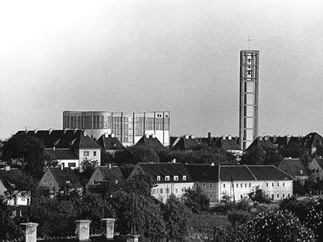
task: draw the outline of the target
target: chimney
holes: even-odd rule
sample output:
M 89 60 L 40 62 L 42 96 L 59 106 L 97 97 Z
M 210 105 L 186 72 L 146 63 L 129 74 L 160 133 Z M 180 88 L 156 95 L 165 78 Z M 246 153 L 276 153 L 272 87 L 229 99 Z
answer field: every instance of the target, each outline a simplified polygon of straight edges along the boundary
M 196 136 L 192 135 L 191 134 L 190 139 L 194 139 L 195 137 Z
M 105 218 L 101 220 L 103 221 L 105 225 L 103 229 L 103 233 L 107 239 L 108 240 L 113 240 L 114 236 L 114 225 L 115 219 L 111 218 Z
M 21 223 L 21 226 L 25 226 L 25 233 L 24 231 L 25 237 L 25 242 L 36 242 L 37 240 L 37 229 L 38 223 L 34 223 L 30 222 L 28 223 Z
M 145 137 L 148 138 L 149 138 L 149 134 L 145 134 Z
M 232 136 L 230 134 L 228 137 L 228 140 L 232 140 Z
M 109 169 L 111 169 L 111 163 L 109 163 L 108 166 Z
M 10 166 L 5 166 L 5 171 L 10 171 Z
M 139 236 L 141 235 L 136 235 L 130 234 L 126 236 L 126 242 L 138 242 L 139 240 Z
M 53 129 L 49 129 L 49 132 L 47 133 L 51 134 L 52 130 Z
M 211 140 L 211 132 L 208 132 L 208 141 L 210 144 Z
M 187 135 L 185 135 L 185 139 L 189 139 L 189 136 Z
M 76 229 L 75 234 L 76 232 L 76 238 L 81 242 L 89 241 L 90 230 L 90 226 L 91 220 L 79 220 L 75 221 L 76 225 Z
M 176 163 L 176 159 L 174 159 L 176 158 L 172 159 L 171 163 Z

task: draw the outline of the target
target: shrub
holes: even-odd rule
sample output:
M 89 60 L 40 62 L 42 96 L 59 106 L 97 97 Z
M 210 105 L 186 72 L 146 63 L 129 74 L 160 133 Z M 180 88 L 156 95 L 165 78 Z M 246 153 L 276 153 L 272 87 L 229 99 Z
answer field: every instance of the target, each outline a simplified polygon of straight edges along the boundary
M 255 202 L 264 203 L 268 204 L 272 201 L 271 200 L 268 194 L 266 194 L 263 190 L 258 187 L 260 186 L 256 186 L 248 195 L 251 200 Z
M 228 214 L 228 219 L 230 223 L 232 226 L 236 226 L 240 224 L 244 224 L 248 222 L 250 218 L 251 217 L 249 212 L 243 211 L 239 210 L 241 211 L 229 211 Z
M 247 231 L 250 237 L 250 241 L 280 241 L 284 242 L 301 241 L 315 241 L 315 237 L 313 231 L 304 226 L 295 215 L 288 211 L 284 210 L 284 211 L 279 210 L 277 211 L 270 211 L 263 213 L 258 214 L 257 217 L 251 220 L 247 224 Z

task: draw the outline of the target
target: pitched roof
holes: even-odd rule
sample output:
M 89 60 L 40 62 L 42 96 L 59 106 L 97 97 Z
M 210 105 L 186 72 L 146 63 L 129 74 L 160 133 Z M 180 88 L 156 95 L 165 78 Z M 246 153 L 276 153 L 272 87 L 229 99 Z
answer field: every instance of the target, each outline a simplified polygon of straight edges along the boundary
M 191 150 L 193 149 L 200 144 L 198 141 L 191 136 L 182 136 L 178 141 L 172 148 L 172 150 Z
M 157 150 L 164 150 L 165 148 L 157 138 L 151 135 L 149 136 L 143 135 L 140 139 L 135 145 L 136 146 L 143 146 L 150 149 Z
M 185 165 L 181 163 L 138 163 L 138 164 L 146 174 L 150 174 L 155 179 L 159 176 L 164 177 L 169 175 L 172 179 L 174 176 L 178 176 L 183 177 L 185 174 L 186 178 L 185 182 L 192 182 L 192 179 L 190 174 L 187 170 Z M 182 178 L 177 181 L 171 180 L 168 182 L 183 182 Z M 162 179 L 161 182 L 163 182 L 168 183 Z
M 100 166 L 95 169 L 98 170 L 99 170 L 103 176 L 103 178 L 107 178 L 110 177 L 115 178 L 119 180 L 124 180 L 124 177 L 120 170 L 118 166 L 110 166 L 112 167 L 106 166 Z M 95 170 L 94 172 L 96 172 Z
M 66 181 L 69 181 L 70 186 L 74 188 L 82 188 L 82 187 L 74 173 L 72 169 L 68 168 L 60 169 L 62 168 L 48 168 L 49 172 L 51 172 L 53 175 L 59 187 L 60 187 L 66 184 Z
M 247 166 L 239 165 L 224 165 L 226 166 L 221 166 L 219 167 L 220 171 L 220 180 L 223 181 L 242 180 L 256 180 L 252 173 L 248 170 Z
M 315 132 L 313 132 L 308 134 L 302 139 L 304 139 L 304 143 L 307 148 L 311 148 L 311 146 L 318 147 L 316 146 L 322 145 L 323 137 L 317 133 Z
M 308 173 L 306 168 L 302 162 L 299 158 L 287 158 L 289 159 L 285 159 L 279 164 L 278 168 L 284 171 L 290 175 L 295 177 L 296 176 L 308 176 Z
M 45 149 L 46 154 L 48 154 L 49 155 L 51 159 L 58 160 L 77 160 L 78 158 L 78 157 L 72 150 L 68 149 Z
M 237 150 L 242 151 L 240 147 L 238 145 L 232 138 L 223 138 L 221 137 L 215 142 L 215 146 L 218 148 L 222 149 L 226 151 L 233 150 Z
M 259 166 L 255 165 L 249 165 L 247 166 L 249 169 L 257 179 L 258 180 L 291 180 L 292 178 L 292 177 L 284 172 L 273 165 L 263 165 Z
M 189 164 L 191 165 L 186 165 L 186 168 L 189 173 L 194 181 L 205 182 L 217 182 L 219 177 L 218 178 L 219 170 L 219 166 L 214 166 L 207 164 Z
M 259 137 L 255 139 L 249 146 L 246 150 L 246 151 L 250 150 L 254 147 L 260 146 L 261 147 L 266 151 L 276 151 L 276 147 L 273 145 L 269 139 L 265 138 L 264 138 Z
M 52 147 L 61 148 L 71 148 L 75 149 L 86 148 L 95 148 L 97 149 L 101 147 L 95 142 L 81 130 L 69 130 L 65 129 L 63 130 L 44 130 L 22 131 L 18 131 L 17 134 L 25 133 L 29 135 L 37 138 L 41 140 L 44 144 L 46 148 L 54 148 Z
M 111 136 L 113 135 L 108 135 L 107 137 L 104 135 L 100 136 L 100 137 L 97 142 L 103 149 L 108 150 L 124 150 L 126 149 L 118 139 L 119 138 L 113 137 Z

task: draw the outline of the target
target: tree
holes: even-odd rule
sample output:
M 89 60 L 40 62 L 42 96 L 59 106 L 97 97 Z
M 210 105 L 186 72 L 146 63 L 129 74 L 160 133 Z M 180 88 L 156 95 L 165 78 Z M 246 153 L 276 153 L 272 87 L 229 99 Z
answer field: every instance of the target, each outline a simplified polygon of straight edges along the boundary
M 314 234 L 312 230 L 304 226 L 295 215 L 288 211 L 271 211 L 263 213 L 258 214 L 254 219 L 250 220 L 247 224 L 247 232 L 250 237 L 248 241 L 279 241 L 283 242 L 304 241 L 315 241 Z
M 290 142 L 278 151 L 284 157 L 300 158 L 301 154 L 301 150 L 298 143 L 294 142 Z
M 248 151 L 242 155 L 241 160 L 241 164 L 252 165 L 259 165 L 264 164 L 265 158 L 266 157 L 263 148 L 260 147 L 262 146 L 255 146 L 251 148 L 252 149 Z
M 164 208 L 164 219 L 166 223 L 166 229 L 167 239 L 172 240 L 181 241 L 185 241 L 185 237 L 188 233 L 188 215 L 189 213 L 185 205 L 180 202 L 174 195 L 171 195 L 167 200 L 165 205 Z
M 192 210 L 192 212 L 196 213 L 200 213 L 208 210 L 210 206 L 210 200 L 200 187 L 196 187 L 198 188 L 196 190 L 190 189 L 190 188 L 186 190 L 183 196 L 184 202 L 185 205 Z
M 29 174 L 35 178 L 39 180 L 42 176 L 45 165 L 45 148 L 43 144 L 40 140 L 25 133 L 23 133 L 14 135 L 4 144 L 3 149 L 3 158 L 9 162 L 9 164 L 13 164 L 14 160 L 21 164 L 21 168 L 25 173 Z
M 124 183 L 121 189 L 129 193 L 135 193 L 139 195 L 142 195 L 147 197 L 151 197 L 151 190 L 154 185 L 154 182 L 151 176 L 146 174 L 142 174 L 140 173 L 138 174 L 137 174 L 128 178 Z
M 94 161 L 86 159 L 84 159 L 81 163 L 81 167 L 73 170 L 76 176 L 83 187 L 85 187 L 88 181 L 92 175 L 94 171 L 98 165 L 98 161 L 94 160 Z
M 12 211 L 11 207 L 7 204 L 7 200 L 2 196 L 0 196 L 0 240 L 4 241 L 5 240 L 16 238 L 20 236 L 22 234 L 20 229 L 20 225 L 15 223 L 15 219 L 11 218 Z
M 260 186 L 256 186 L 256 187 L 252 189 L 252 190 L 248 195 L 251 200 L 255 202 L 261 203 L 265 203 L 269 204 L 271 201 L 271 200 L 268 194 L 266 194 L 263 190 L 258 187 Z

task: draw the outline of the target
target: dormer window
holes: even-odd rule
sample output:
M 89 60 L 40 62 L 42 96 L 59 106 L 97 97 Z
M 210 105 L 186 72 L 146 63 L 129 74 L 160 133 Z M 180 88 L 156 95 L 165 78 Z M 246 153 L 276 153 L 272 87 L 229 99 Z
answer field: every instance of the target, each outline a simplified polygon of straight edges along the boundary
M 185 182 L 186 180 L 186 176 L 184 174 L 183 179 Z
M 178 181 L 178 176 L 174 176 L 174 181 Z
M 170 180 L 170 176 L 165 176 L 165 181 L 169 181 Z
M 160 181 L 161 180 L 160 176 L 157 176 L 157 181 Z

